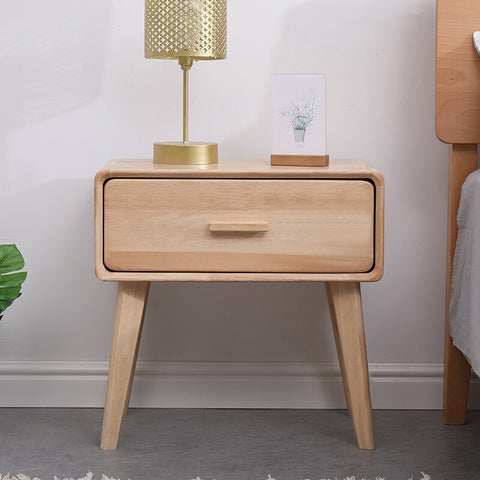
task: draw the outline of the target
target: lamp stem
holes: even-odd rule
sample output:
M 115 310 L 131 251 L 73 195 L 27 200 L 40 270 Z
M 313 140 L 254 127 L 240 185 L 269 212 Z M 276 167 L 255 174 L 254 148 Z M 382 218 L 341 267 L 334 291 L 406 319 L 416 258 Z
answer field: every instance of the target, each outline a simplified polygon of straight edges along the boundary
M 183 144 L 189 144 L 188 133 L 188 101 L 189 79 L 189 71 L 192 66 L 193 62 L 192 58 L 185 57 L 179 58 L 179 63 L 183 71 Z
M 188 88 L 189 72 L 186 68 L 183 71 L 183 143 L 188 143 Z

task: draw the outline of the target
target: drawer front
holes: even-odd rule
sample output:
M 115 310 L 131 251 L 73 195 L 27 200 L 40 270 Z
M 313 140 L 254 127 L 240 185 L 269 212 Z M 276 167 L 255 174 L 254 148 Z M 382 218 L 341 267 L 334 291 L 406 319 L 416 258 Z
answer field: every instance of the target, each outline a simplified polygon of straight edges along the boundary
M 111 179 L 104 184 L 104 264 L 110 271 L 149 272 L 281 272 L 314 273 L 353 273 L 369 271 L 374 264 L 374 239 L 375 189 L 373 184 L 365 180 L 184 179 Z

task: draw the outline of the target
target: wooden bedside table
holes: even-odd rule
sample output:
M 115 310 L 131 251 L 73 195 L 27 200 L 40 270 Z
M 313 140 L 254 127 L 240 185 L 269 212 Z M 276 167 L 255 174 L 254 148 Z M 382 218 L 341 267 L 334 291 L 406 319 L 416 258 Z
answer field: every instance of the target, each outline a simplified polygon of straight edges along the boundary
M 384 183 L 382 174 L 363 161 L 335 160 L 327 167 L 271 167 L 267 160 L 233 160 L 206 167 L 154 165 L 151 160 L 119 160 L 111 162 L 95 176 L 95 266 L 98 279 L 119 282 L 101 445 L 102 449 L 116 449 L 122 418 L 128 407 L 143 319 L 150 283 L 154 281 L 316 281 L 325 282 L 348 409 L 353 419 L 358 445 L 362 450 L 375 448 L 360 288 L 360 281 L 378 281 L 383 273 L 383 239 Z

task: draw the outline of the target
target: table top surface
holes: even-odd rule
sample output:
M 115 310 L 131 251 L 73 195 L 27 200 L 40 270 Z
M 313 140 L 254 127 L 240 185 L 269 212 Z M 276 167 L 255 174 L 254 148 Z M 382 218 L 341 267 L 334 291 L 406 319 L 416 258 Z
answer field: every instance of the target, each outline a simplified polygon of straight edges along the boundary
M 330 159 L 330 165 L 325 167 L 271 166 L 269 159 L 221 159 L 218 164 L 197 166 L 191 165 L 164 165 L 154 164 L 151 159 L 119 159 L 110 161 L 97 175 L 99 181 L 111 178 L 222 178 L 366 178 L 373 180 L 377 185 L 383 185 L 383 176 L 379 171 L 365 161 L 354 159 Z

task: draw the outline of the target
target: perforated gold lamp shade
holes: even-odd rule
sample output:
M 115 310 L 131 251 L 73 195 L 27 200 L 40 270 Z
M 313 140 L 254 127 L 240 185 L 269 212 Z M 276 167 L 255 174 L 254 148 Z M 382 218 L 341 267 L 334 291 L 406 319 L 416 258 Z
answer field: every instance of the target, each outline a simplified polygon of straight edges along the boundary
M 209 164 L 218 162 L 218 144 L 203 142 L 191 143 L 188 139 L 188 73 L 194 60 L 210 60 L 226 58 L 227 20 L 227 9 L 226 0 L 145 0 L 145 58 L 150 59 L 177 59 L 183 71 L 184 86 L 183 91 L 183 142 L 160 142 L 154 144 L 154 163 L 173 164 Z
M 227 9 L 226 0 L 145 0 L 145 57 L 151 59 L 178 59 L 185 57 L 197 60 L 216 59 L 224 59 L 226 55 L 227 21 Z

